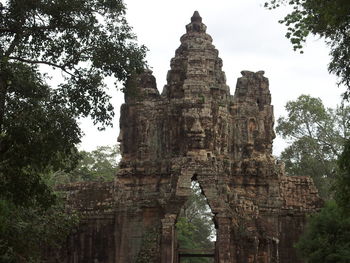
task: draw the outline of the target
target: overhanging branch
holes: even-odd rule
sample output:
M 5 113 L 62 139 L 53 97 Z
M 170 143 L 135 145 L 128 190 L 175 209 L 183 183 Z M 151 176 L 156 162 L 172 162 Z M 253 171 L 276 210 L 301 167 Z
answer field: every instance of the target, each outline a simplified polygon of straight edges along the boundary
M 64 72 L 68 74 L 73 77 L 77 77 L 75 75 L 68 71 L 67 70 L 65 67 L 65 66 L 54 63 L 48 61 L 36 60 L 25 59 L 23 58 L 10 56 L 9 59 L 10 60 L 15 60 L 26 63 L 31 64 L 42 64 L 47 65 L 61 69 Z

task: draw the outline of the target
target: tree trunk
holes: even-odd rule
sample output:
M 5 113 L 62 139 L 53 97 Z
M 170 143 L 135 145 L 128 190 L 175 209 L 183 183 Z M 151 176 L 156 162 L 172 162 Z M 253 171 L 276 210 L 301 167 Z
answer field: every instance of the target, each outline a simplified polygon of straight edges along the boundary
M 1 135 L 1 134 L 4 130 L 4 122 L 6 103 L 7 89 L 7 85 L 6 80 L 3 74 L 4 71 L 2 69 L 0 73 L 0 137 Z M 1 149 L 1 145 L 0 146 L 0 151 Z M 1 143 L 1 139 L 0 142 Z

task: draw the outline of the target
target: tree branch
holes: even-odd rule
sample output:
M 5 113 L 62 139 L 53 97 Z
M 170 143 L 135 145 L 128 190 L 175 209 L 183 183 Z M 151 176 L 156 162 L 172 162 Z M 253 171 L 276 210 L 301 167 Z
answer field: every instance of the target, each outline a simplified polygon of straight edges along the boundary
M 4 55 L 5 57 L 9 57 L 12 52 L 13 52 L 15 48 L 18 44 L 20 42 L 21 38 L 20 34 L 17 33 L 14 38 L 9 47 L 5 53 Z
M 9 28 L 0 28 L 0 33 L 15 33 L 17 32 Z
M 57 64 L 47 61 L 35 60 L 25 59 L 18 57 L 11 57 L 10 55 L 9 59 L 31 64 L 43 64 L 48 65 L 54 67 L 56 67 L 60 69 L 64 72 L 68 74 L 73 77 L 77 77 L 75 75 L 68 71 L 67 70 L 65 67 L 65 66 Z

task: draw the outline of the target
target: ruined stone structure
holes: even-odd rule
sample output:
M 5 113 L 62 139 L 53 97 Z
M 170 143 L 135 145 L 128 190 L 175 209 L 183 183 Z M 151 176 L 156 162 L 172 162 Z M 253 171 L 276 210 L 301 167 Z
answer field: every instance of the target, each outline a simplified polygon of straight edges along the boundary
M 268 81 L 263 72 L 242 71 L 242 76 L 238 79 L 235 94 L 231 96 L 222 67 L 222 63 L 199 14 L 195 12 L 181 39 L 181 44 L 171 61 L 166 84 L 161 95 L 157 90 L 156 81 L 150 70 L 129 80 L 125 101 L 121 108 L 119 141 L 121 145 L 122 157 L 120 168 L 114 183 L 80 183 L 62 187 L 67 193 L 70 206 L 82 212 L 84 219 L 77 232 L 72 235 L 62 254 L 62 262 L 116 263 L 149 262 L 177 263 L 175 224 L 181 208 L 190 194 L 191 180 L 197 180 L 214 214 L 217 237 L 214 261 L 222 263 L 294 263 L 298 262 L 293 246 L 304 226 L 306 215 L 317 210 L 322 203 L 311 179 L 307 177 L 288 177 L 284 175 L 283 165 L 276 162 L 272 155 L 272 143 L 275 136 L 273 128 L 274 120 Z

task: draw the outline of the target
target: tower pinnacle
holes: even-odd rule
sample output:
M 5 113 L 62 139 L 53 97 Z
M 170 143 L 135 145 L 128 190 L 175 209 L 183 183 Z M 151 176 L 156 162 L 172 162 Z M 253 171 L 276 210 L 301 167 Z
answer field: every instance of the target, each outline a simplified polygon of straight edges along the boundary
M 201 23 L 202 21 L 201 15 L 200 17 L 198 10 L 197 12 L 196 10 L 191 18 L 191 22 L 194 23 L 192 22 L 197 22 Z
M 206 26 L 202 23 L 202 19 L 198 11 L 195 11 L 192 17 L 191 18 L 191 23 L 186 26 L 186 29 L 187 33 L 194 32 L 201 33 L 205 33 L 206 29 Z

